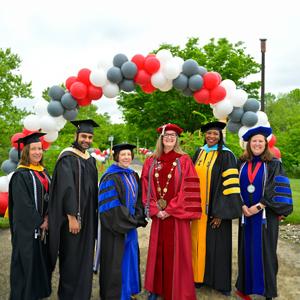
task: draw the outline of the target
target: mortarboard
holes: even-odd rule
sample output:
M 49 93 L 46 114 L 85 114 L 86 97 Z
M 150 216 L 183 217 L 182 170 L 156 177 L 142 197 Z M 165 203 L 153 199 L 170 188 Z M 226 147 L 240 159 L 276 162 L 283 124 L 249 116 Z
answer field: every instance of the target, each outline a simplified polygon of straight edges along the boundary
M 86 119 L 88 120 L 81 120 L 71 121 L 72 124 L 76 127 L 77 127 L 77 133 L 82 133 L 80 132 L 89 133 L 93 134 L 94 132 L 94 127 L 99 127 L 99 125 L 94 121 L 90 119 Z
M 157 132 L 163 135 L 166 132 L 164 131 L 170 130 L 175 131 L 179 136 L 183 131 L 183 129 L 178 126 L 179 125 L 169 123 L 164 125 L 163 125 L 158 128 L 157 127 Z
M 41 137 L 47 134 L 45 133 L 39 132 L 35 132 L 33 133 L 28 135 L 24 137 L 20 138 L 17 140 L 18 146 L 18 157 L 20 157 L 21 147 L 20 149 L 20 145 L 22 142 L 24 146 L 28 145 L 32 143 L 41 142 L 40 137 Z
M 266 138 L 272 133 L 272 129 L 269 127 L 260 126 L 258 127 L 252 128 L 247 131 L 242 137 L 244 141 L 249 141 L 251 137 L 255 135 L 260 134 L 266 137 Z
M 226 123 L 217 121 L 213 121 L 215 122 L 211 122 L 204 125 L 200 128 L 202 133 L 204 133 L 209 130 L 212 129 L 220 130 L 221 131 L 226 127 Z
M 128 143 L 120 143 L 122 144 L 117 144 L 113 146 L 112 151 L 113 149 L 114 153 L 119 152 L 122 150 L 134 150 L 132 149 L 136 148 L 136 146 Z

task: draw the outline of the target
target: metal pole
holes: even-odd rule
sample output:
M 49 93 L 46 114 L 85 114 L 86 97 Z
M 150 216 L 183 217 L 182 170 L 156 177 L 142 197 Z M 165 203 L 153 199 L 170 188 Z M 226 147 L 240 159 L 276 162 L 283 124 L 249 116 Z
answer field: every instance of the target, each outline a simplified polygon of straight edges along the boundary
M 261 51 L 262 56 L 261 63 L 261 111 L 265 112 L 265 60 L 266 44 L 266 40 L 268 39 L 260 39 Z

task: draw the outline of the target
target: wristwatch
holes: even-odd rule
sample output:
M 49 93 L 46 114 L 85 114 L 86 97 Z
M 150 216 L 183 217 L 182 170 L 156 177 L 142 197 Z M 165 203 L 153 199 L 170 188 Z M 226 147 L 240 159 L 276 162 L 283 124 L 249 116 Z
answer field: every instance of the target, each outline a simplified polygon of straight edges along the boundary
M 259 212 L 262 208 L 259 203 L 258 205 L 257 203 L 256 207 Z

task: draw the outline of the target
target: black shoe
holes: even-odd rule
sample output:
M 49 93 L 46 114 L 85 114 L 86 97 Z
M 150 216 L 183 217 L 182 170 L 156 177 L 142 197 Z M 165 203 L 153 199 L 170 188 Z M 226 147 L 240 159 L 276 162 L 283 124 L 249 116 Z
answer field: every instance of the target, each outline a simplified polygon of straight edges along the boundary
M 157 294 L 151 293 L 149 293 L 148 298 L 148 300 L 156 300 L 157 298 Z
M 204 283 L 195 282 L 194 285 L 196 289 L 199 289 L 204 286 Z
M 225 296 L 231 296 L 231 292 L 229 291 L 227 291 L 219 290 L 220 293 Z
M 267 297 L 264 299 L 268 300 L 272 300 L 272 297 Z

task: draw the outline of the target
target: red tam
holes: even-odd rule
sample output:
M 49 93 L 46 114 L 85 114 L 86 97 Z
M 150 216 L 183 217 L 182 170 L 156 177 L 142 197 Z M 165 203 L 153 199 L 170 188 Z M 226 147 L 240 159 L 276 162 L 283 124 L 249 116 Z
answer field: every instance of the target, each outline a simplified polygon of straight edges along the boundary
M 178 126 L 179 125 L 169 123 L 164 125 L 163 125 L 158 128 L 157 127 L 157 132 L 161 134 L 164 134 L 165 131 L 170 130 L 175 131 L 179 136 L 183 131 L 183 129 Z

